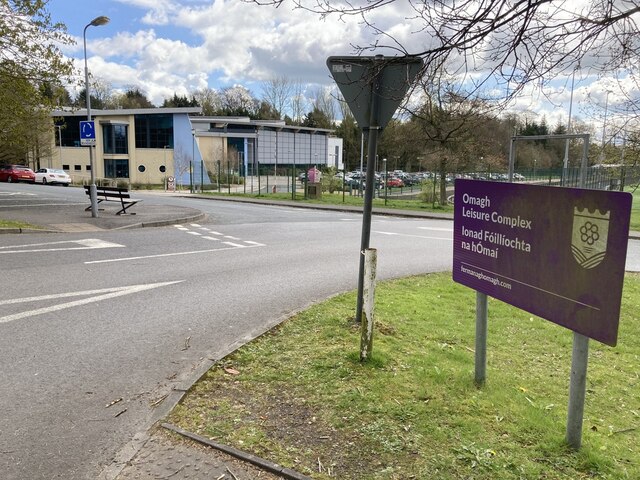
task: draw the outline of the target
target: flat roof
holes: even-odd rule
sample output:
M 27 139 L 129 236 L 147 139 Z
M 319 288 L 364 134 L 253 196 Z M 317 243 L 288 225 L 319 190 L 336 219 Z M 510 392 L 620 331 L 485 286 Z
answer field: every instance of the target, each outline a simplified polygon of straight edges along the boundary
M 120 115 L 125 116 L 143 114 L 202 114 L 202 107 L 176 107 L 174 108 L 149 108 L 127 109 L 91 109 L 92 116 L 116 116 Z M 59 109 L 51 111 L 51 116 L 87 116 L 87 108 L 74 109 L 68 108 L 70 109 Z

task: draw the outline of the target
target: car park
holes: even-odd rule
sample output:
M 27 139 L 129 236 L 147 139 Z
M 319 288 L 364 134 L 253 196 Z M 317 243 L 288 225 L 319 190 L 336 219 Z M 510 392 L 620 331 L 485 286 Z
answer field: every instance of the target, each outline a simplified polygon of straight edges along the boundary
M 45 168 L 41 168 L 35 172 L 35 182 L 43 184 L 61 184 L 68 187 L 71 182 L 71 177 L 63 170 L 59 169 Z
M 0 181 L 9 182 L 22 182 L 35 183 L 35 174 L 33 170 L 25 166 L 21 165 L 4 165 L 0 167 Z

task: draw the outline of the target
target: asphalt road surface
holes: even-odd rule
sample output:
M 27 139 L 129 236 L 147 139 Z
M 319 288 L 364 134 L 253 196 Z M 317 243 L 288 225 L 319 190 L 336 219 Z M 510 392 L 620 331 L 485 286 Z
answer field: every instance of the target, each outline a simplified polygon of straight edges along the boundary
M 207 364 L 277 324 L 293 312 L 336 293 L 356 288 L 362 215 L 201 200 L 147 196 L 145 202 L 164 202 L 198 208 L 208 213 L 208 220 L 198 223 L 146 229 L 57 234 L 0 235 L 0 360 L 3 374 L 0 389 L 0 477 L 7 479 L 97 479 L 119 454 L 163 412 L 163 400 L 174 389 L 187 388 Z M 378 249 L 378 278 L 383 279 L 449 269 L 451 264 L 452 223 L 447 221 L 413 220 L 373 216 L 371 246 Z M 78 189 L 48 188 L 45 195 L 63 203 L 87 201 Z M 12 190 L 40 194 L 43 186 L 11 185 Z M 0 193 L 10 187 L 0 184 Z

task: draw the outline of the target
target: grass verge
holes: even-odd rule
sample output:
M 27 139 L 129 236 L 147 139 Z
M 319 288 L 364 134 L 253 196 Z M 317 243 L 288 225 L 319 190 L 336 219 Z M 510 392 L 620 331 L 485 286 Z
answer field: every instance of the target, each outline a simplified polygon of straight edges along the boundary
M 640 189 L 633 189 L 631 192 L 633 196 L 633 200 L 632 204 L 630 224 L 630 229 L 636 231 L 640 231 Z
M 19 221 L 7 220 L 0 219 L 0 228 L 20 228 L 37 229 L 41 229 L 42 227 Z
M 194 386 L 168 420 L 187 430 L 259 455 L 317 479 L 533 479 L 640 479 L 640 453 L 638 427 L 640 413 L 639 382 L 640 324 L 636 321 L 640 300 L 640 275 L 630 274 L 626 276 L 618 346 L 611 348 L 592 341 L 590 356 L 582 449 L 576 453 L 564 445 L 572 339 L 572 332 L 498 301 L 490 300 L 487 385 L 478 389 L 473 384 L 475 292 L 452 282 L 449 274 L 436 274 L 380 283 L 376 295 L 376 325 L 373 360 L 362 365 L 358 359 L 359 329 L 352 324 L 355 293 L 341 295 L 296 315 L 271 332 L 242 347 L 211 370 Z

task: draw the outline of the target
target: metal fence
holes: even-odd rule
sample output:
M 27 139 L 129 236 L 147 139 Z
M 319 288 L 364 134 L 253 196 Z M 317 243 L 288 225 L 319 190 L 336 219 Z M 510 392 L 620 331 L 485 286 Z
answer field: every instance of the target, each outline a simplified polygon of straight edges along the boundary
M 617 190 L 622 191 L 626 187 L 640 184 L 640 166 L 613 166 L 611 167 L 591 167 L 586 170 L 586 177 L 585 188 L 600 190 Z M 574 168 L 561 169 L 540 169 L 518 170 L 518 180 L 530 183 L 551 185 L 556 186 L 575 187 L 579 186 L 581 170 L 578 166 Z

